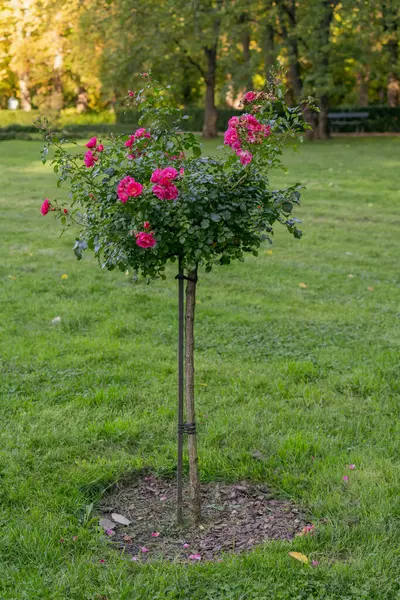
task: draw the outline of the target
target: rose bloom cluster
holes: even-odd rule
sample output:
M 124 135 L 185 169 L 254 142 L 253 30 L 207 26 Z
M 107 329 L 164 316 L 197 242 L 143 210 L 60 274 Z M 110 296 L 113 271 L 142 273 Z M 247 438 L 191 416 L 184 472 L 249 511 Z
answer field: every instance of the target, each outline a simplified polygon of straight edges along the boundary
M 173 167 L 167 167 L 163 169 L 157 169 L 152 173 L 151 182 L 157 184 L 152 187 L 153 193 L 161 200 L 175 200 L 179 194 L 177 187 L 172 182 L 179 176 L 179 172 Z M 183 175 L 184 171 L 182 168 L 180 174 Z
M 135 236 L 137 246 L 145 249 L 154 247 L 156 245 L 156 241 L 154 237 L 154 232 L 150 231 L 151 227 L 149 222 L 147 221 L 142 225 L 145 231 L 139 232 L 131 231 L 131 235 Z
M 98 160 L 98 154 L 95 153 L 100 153 L 104 151 L 104 145 L 100 143 L 99 145 L 97 142 L 97 138 L 93 136 L 85 145 L 88 149 L 84 156 L 84 162 L 87 168 L 93 167 Z
M 129 148 L 131 152 L 127 157 L 128 159 L 132 160 L 140 157 L 141 153 L 139 150 L 133 151 L 132 148 L 137 141 L 143 139 L 151 139 L 150 133 L 144 128 L 138 128 L 135 133 L 130 135 L 125 143 L 125 147 Z
M 242 165 L 247 165 L 252 161 L 253 157 L 251 152 L 242 145 L 260 144 L 264 139 L 270 135 L 271 131 L 271 126 L 262 124 L 253 114 L 244 114 L 239 117 L 235 116 L 230 119 L 228 123 L 228 128 L 225 133 L 224 138 L 224 144 L 230 146 L 236 153 L 239 158 Z M 249 92 L 244 96 L 248 103 L 255 101 L 258 97 L 257 92 Z

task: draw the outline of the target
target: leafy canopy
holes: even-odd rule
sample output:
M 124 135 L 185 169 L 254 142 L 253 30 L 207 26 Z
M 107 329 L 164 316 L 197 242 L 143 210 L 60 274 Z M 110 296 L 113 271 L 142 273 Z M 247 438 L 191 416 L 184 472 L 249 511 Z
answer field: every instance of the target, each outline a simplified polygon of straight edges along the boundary
M 250 92 L 244 102 L 246 111 L 233 118 L 225 135 L 225 143 L 233 147 L 214 157 L 202 156 L 200 142 L 194 134 L 181 132 L 181 122 L 188 117 L 169 105 L 166 99 L 168 91 L 144 73 L 142 90 L 129 93 L 129 101 L 135 103 L 141 113 L 140 128 L 130 136 L 112 136 L 101 145 L 95 137 L 87 143 L 88 149 L 84 155 L 79 148 L 70 149 L 68 139 L 59 140 L 45 122 L 40 123 L 47 141 L 42 155 L 45 163 L 50 146 L 54 149 L 53 167 L 58 176 L 58 185 L 69 185 L 70 206 L 64 209 L 57 200 L 48 201 L 43 213 L 53 210 L 65 227 L 75 226 L 78 230 L 74 251 L 79 260 L 86 249 L 92 250 L 104 269 L 133 269 L 135 274 L 150 278 L 165 277 L 166 264 L 181 256 L 183 268 L 192 269 L 197 265 L 204 265 L 207 272 L 215 265 L 229 264 L 233 259 L 244 260 L 244 254 L 251 251 L 255 256 L 262 242 L 272 238 L 274 223 L 281 223 L 296 238 L 302 237 L 296 219 L 291 216 L 294 205 L 299 203 L 300 184 L 279 190 L 270 190 L 268 178 L 269 169 L 281 166 L 282 148 L 293 138 L 298 138 L 307 126 L 302 117 L 303 107 L 290 108 L 285 104 L 282 84 L 276 79 L 265 92 Z

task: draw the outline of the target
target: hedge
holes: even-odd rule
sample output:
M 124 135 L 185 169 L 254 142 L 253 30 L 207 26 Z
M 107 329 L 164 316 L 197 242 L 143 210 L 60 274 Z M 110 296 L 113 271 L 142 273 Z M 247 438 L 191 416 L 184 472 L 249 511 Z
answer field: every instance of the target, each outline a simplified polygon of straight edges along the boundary
M 57 125 L 62 135 L 78 139 L 93 135 L 106 134 L 120 134 L 129 133 L 138 127 L 139 114 L 133 110 L 117 111 L 115 115 L 109 111 L 98 113 L 73 114 L 69 108 L 59 113 L 48 114 L 47 117 Z M 29 112 L 19 111 L 0 110 L 0 140 L 11 139 L 36 139 L 40 138 L 37 128 L 32 124 L 40 115 L 39 111 L 33 110 Z M 392 108 L 385 106 L 371 106 L 369 107 L 355 107 L 331 108 L 329 112 L 368 112 L 369 116 L 363 123 L 364 132 L 400 132 L 400 107 Z M 190 118 L 182 122 L 183 129 L 193 131 L 201 131 L 203 126 L 204 110 L 200 108 L 189 108 L 184 111 Z M 232 109 L 218 109 L 217 130 L 223 132 L 227 127 L 228 120 L 233 116 L 240 114 L 240 111 Z M 346 124 L 339 127 L 340 132 L 351 132 L 355 130 L 354 125 Z M 117 123 L 102 122 L 102 119 L 107 120 L 116 118 Z

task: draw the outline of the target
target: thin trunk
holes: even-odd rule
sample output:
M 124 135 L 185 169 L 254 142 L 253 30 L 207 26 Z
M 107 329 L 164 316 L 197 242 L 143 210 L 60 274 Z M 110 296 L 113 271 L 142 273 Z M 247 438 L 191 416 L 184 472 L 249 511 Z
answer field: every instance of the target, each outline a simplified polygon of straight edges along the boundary
M 399 105 L 400 101 L 400 94 L 399 59 L 399 40 L 397 10 L 397 4 L 391 2 L 391 0 L 386 1 L 388 2 L 383 2 L 382 9 L 382 13 L 384 25 L 384 31 L 388 37 L 387 48 L 389 63 L 389 71 L 387 83 L 387 102 L 390 107 L 395 107 Z
M 246 91 L 251 90 L 253 86 L 252 78 L 251 63 L 250 41 L 251 42 L 250 32 L 247 28 L 243 31 L 242 38 L 243 53 L 244 69 L 244 77 L 243 79 Z
M 206 48 L 204 49 L 207 60 L 207 71 L 205 81 L 206 85 L 205 104 L 205 110 L 203 130 L 203 136 L 206 138 L 213 138 L 217 136 L 217 119 L 218 115 L 215 103 L 216 70 L 217 50 L 216 43 L 212 48 Z
M 88 94 L 84 86 L 80 85 L 79 87 L 77 99 L 76 104 L 76 109 L 78 113 L 82 113 L 86 111 L 88 107 Z
M 363 107 L 368 106 L 368 102 L 369 100 L 368 96 L 369 88 L 369 74 L 364 72 L 359 72 L 357 75 L 358 100 L 358 105 Z
M 389 107 L 397 107 L 400 102 L 400 84 L 399 79 L 395 73 L 391 73 L 389 76 L 387 88 L 387 99 Z
M 273 27 L 271 23 L 267 23 L 264 29 L 263 42 L 264 65 L 264 69 L 266 81 L 271 81 L 273 78 L 272 73 L 271 73 L 275 65 L 276 59 L 276 54 L 274 40 L 274 31 Z
M 303 84 L 301 76 L 299 57 L 299 53 L 296 29 L 297 25 L 296 4 L 294 0 L 290 2 L 284 3 L 278 3 L 278 11 L 281 28 L 282 36 L 287 47 L 289 67 L 289 80 L 292 92 L 293 102 L 296 103 L 301 99 Z
M 26 111 L 30 111 L 32 108 L 31 101 L 31 97 L 29 87 L 29 77 L 27 73 L 25 73 L 19 77 L 19 84 L 20 94 L 21 108 Z
M 194 388 L 194 327 L 197 273 L 197 268 L 188 273 L 188 278 L 186 290 L 186 351 L 185 356 L 186 402 L 186 416 L 187 424 L 195 427 L 195 411 Z M 197 435 L 195 431 L 188 434 L 189 475 L 189 495 L 192 518 L 195 523 L 199 523 L 201 519 L 201 502 L 200 485 L 198 464 L 197 441 Z
M 53 69 L 53 78 L 52 91 L 50 101 L 50 105 L 53 110 L 58 110 L 62 109 L 64 102 L 62 86 L 61 74 L 62 70 L 63 60 L 62 50 L 58 49 L 54 60 Z
M 329 103 L 329 99 L 328 94 L 321 95 L 319 105 L 320 109 L 318 123 L 317 135 L 317 139 L 330 139 L 329 122 L 328 117 Z

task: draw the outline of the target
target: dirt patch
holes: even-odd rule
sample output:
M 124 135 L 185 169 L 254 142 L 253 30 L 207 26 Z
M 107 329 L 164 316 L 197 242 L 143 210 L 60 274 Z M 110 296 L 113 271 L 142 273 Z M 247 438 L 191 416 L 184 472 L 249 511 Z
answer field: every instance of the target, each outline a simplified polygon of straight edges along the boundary
M 290 540 L 301 533 L 308 524 L 306 518 L 294 504 L 288 501 L 276 498 L 266 486 L 254 485 L 245 482 L 230 485 L 215 483 L 202 486 L 203 521 L 199 527 L 188 524 L 178 527 L 175 521 L 175 499 L 176 489 L 175 482 L 163 480 L 149 474 L 128 485 L 119 485 L 114 493 L 105 498 L 100 507 L 101 517 L 113 521 L 112 514 L 117 513 L 132 522 L 128 525 L 115 524 L 112 530 L 105 532 L 113 545 L 128 554 L 134 560 L 147 561 L 156 559 L 185 561 L 208 560 L 217 560 L 226 552 L 238 553 L 248 550 L 268 540 Z M 185 513 L 188 514 L 187 501 L 185 497 Z

